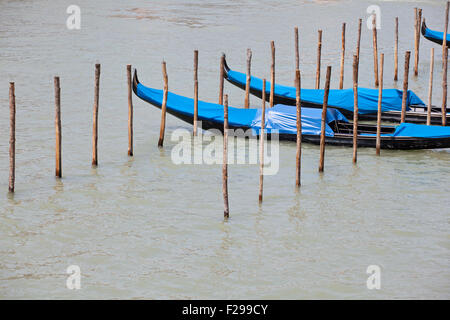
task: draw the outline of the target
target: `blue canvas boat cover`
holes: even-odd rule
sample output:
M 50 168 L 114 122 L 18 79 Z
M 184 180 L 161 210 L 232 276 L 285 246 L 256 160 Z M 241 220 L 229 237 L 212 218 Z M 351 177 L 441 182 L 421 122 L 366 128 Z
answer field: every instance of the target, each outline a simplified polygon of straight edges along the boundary
M 393 136 L 398 137 L 408 137 L 431 138 L 443 138 L 450 137 L 450 127 L 436 126 L 430 126 L 417 124 L 407 123 L 403 123 L 397 126 Z
M 381 134 L 381 136 L 388 137 L 404 137 L 427 138 L 450 138 L 450 127 L 447 127 L 431 125 L 432 126 L 418 124 L 408 123 L 402 123 L 395 127 L 394 133 L 388 134 Z M 376 136 L 376 133 L 362 133 L 359 135 L 370 136 Z
M 423 32 L 424 37 L 431 38 L 438 40 L 443 41 L 444 32 L 436 31 L 432 30 L 428 28 L 425 28 L 424 34 Z M 448 42 L 450 38 L 450 34 L 448 32 L 446 38 Z
M 360 88 L 358 90 L 358 102 L 359 114 L 364 114 L 377 113 L 378 107 L 378 89 Z M 354 98 L 353 89 L 332 89 L 329 91 L 328 106 L 345 109 L 352 112 L 354 109 L 353 104 Z M 402 101 L 402 91 L 395 89 L 383 89 L 382 104 L 382 112 L 391 111 L 401 111 Z M 307 102 L 318 104 L 323 104 L 324 89 L 301 89 L 301 100 Z M 296 96 L 296 91 L 294 87 L 291 87 L 275 84 L 274 93 L 279 96 L 287 97 L 295 100 Z M 246 74 L 231 70 L 227 71 L 227 78 L 231 81 L 245 86 L 246 82 Z M 407 94 L 407 110 L 410 110 L 409 106 L 414 105 L 425 105 L 421 99 L 413 92 L 409 90 Z M 262 91 L 262 79 L 252 76 L 250 82 L 251 88 Z M 271 83 L 266 81 L 266 93 L 270 94 Z
M 194 113 L 194 99 L 186 97 L 169 92 L 167 102 L 166 109 L 178 112 L 187 116 L 193 117 Z M 223 123 L 224 117 L 223 106 L 218 104 L 205 102 L 198 100 L 198 121 L 206 120 L 216 122 Z M 246 127 L 250 127 L 257 111 L 257 109 L 246 109 L 230 107 L 228 109 L 229 126 Z M 139 83 L 136 89 L 137 95 L 144 100 L 157 105 L 161 108 L 163 97 L 163 90 L 160 90 L 147 87 Z
M 297 134 L 297 127 L 296 122 L 297 116 L 295 107 L 279 104 L 265 110 L 265 129 L 267 133 L 271 133 L 274 130 L 278 130 L 278 133 L 293 134 Z M 320 135 L 321 131 L 321 125 L 322 109 L 314 108 L 301 108 L 302 134 L 315 135 Z M 334 132 L 328 124 L 329 123 L 336 120 L 340 121 L 349 122 L 343 114 L 335 109 L 329 108 L 327 110 L 325 132 L 325 136 L 334 137 Z M 255 134 L 259 134 L 261 126 L 262 109 L 258 109 L 255 117 L 251 124 Z

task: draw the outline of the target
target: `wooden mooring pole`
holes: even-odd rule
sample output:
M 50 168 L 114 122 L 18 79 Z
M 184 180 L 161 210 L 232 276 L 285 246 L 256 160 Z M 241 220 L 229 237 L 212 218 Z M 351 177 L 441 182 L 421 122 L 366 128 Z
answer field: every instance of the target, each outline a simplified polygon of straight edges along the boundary
M 220 61 L 220 65 L 219 82 L 219 104 L 222 105 L 223 105 L 224 85 L 224 76 L 225 68 L 224 70 L 225 60 L 225 54 L 222 54 Z
M 319 169 L 319 173 L 324 171 L 325 146 L 325 129 L 326 123 L 327 107 L 328 99 L 330 84 L 331 70 L 331 66 L 328 66 L 327 69 L 325 87 L 324 92 L 323 105 L 321 123 L 320 147 Z
M 98 146 L 97 148 L 98 142 L 98 122 L 99 100 L 99 92 L 100 70 L 100 64 L 96 64 L 95 67 L 95 81 L 94 96 L 93 119 L 93 136 L 92 165 L 97 167 L 98 163 Z
M 249 95 L 250 91 L 251 71 L 251 65 L 252 53 L 251 49 L 247 49 L 247 69 L 246 80 L 245 95 L 245 99 L 244 104 L 245 108 L 249 108 Z
M 273 107 L 274 103 L 274 95 L 275 77 L 275 48 L 274 41 L 271 41 L 271 58 L 272 56 L 271 65 L 271 86 L 270 95 L 269 99 L 270 107 Z
M 296 150 L 296 186 L 300 188 L 301 182 L 301 144 L 302 134 L 301 111 L 301 79 L 300 70 L 297 69 L 296 72 L 295 82 L 296 90 L 296 125 L 297 129 Z
M 265 91 L 266 87 L 266 80 L 264 77 L 262 87 L 262 111 L 261 120 L 260 141 L 260 148 L 259 152 L 260 160 L 260 174 L 259 195 L 259 202 L 261 203 L 263 199 L 263 186 L 264 154 L 264 139 L 265 117 L 265 111 L 266 95 Z
M 449 11 L 450 1 L 447 1 L 446 5 L 445 14 L 445 20 L 443 34 L 442 52 L 442 56 L 444 57 L 446 48 L 447 36 L 448 25 L 449 17 Z
M 9 89 L 9 93 L 10 115 L 10 130 L 9 153 L 9 192 L 14 192 L 15 188 L 15 130 L 16 109 L 15 98 L 15 86 L 14 82 L 10 82 Z
M 358 73 L 359 69 L 358 58 L 355 54 L 353 60 L 353 91 L 354 95 L 353 126 L 353 150 L 352 161 L 355 165 L 357 162 L 357 156 L 358 136 L 358 118 L 359 114 L 358 101 Z
M 409 71 L 410 55 L 410 51 L 406 51 L 405 56 L 404 79 L 403 82 L 402 105 L 401 118 L 401 123 L 405 122 L 407 98 L 408 84 Z
M 193 130 L 193 136 L 197 136 L 198 118 L 198 50 L 194 50 L 194 109 Z
M 378 58 L 377 39 L 377 33 L 376 18 L 376 14 L 373 14 L 372 22 L 373 38 L 373 46 L 374 66 L 374 71 L 375 83 L 375 87 L 378 87 L 379 83 L 378 74 Z
M 318 30 L 318 40 L 317 59 L 316 78 L 315 85 L 315 89 L 319 89 L 320 87 L 320 79 L 321 61 L 321 57 L 322 39 L 322 30 Z
M 158 143 L 158 147 L 163 147 L 164 138 L 165 132 L 166 112 L 167 101 L 168 95 L 168 77 L 166 67 L 166 63 L 164 60 L 162 63 L 162 70 L 164 81 L 163 102 L 162 100 L 161 114 L 160 135 Z
M 448 48 L 446 45 L 445 47 L 443 59 L 443 78 L 442 85 L 443 89 L 442 100 L 442 109 L 441 107 L 442 113 L 442 126 L 446 126 L 447 103 L 447 78 L 448 58 Z
M 295 62 L 296 70 L 300 69 L 299 68 L 299 40 L 298 31 L 298 27 L 295 27 L 294 30 L 294 34 L 295 52 Z
M 419 55 L 420 41 L 420 31 L 422 16 L 422 9 L 419 9 L 415 8 L 416 20 L 415 18 L 416 25 L 415 34 L 416 32 L 415 39 L 415 55 L 414 74 L 416 76 L 418 76 Z
M 384 57 L 384 53 L 380 53 L 380 69 L 379 82 L 380 80 L 379 87 L 378 103 L 377 118 L 377 124 L 376 143 L 376 155 L 380 156 L 381 140 L 381 122 L 382 102 L 383 80 Z
M 129 63 L 126 68 L 127 70 L 127 76 L 128 98 L 128 154 L 129 156 L 133 156 L 133 113 L 132 92 L 132 83 L 131 66 Z
M 417 32 L 418 28 L 418 9 L 416 6 L 414 9 L 414 53 L 416 58 L 417 52 L 417 40 L 418 36 Z
M 55 101 L 55 134 L 56 138 L 55 153 L 55 176 L 61 178 L 62 176 L 62 141 L 61 122 L 61 118 L 60 95 L 60 77 L 54 77 Z
M 430 69 L 428 97 L 427 116 L 427 125 L 431 125 L 431 118 L 432 98 L 432 91 L 433 83 L 434 63 L 434 48 L 431 48 L 430 55 Z
M 394 55 L 394 81 L 397 81 L 398 79 L 398 17 L 396 17 L 395 20 L 395 36 Z
M 358 24 L 358 33 L 357 40 L 356 53 L 358 61 L 358 65 L 359 65 L 360 53 L 360 47 L 361 35 L 362 23 L 362 19 L 359 19 Z
M 342 27 L 341 44 L 341 52 L 340 71 L 340 76 L 339 89 L 343 89 L 344 77 L 344 70 L 345 52 L 345 35 L 346 23 L 343 23 Z
M 224 218 L 227 219 L 229 218 L 229 212 L 228 189 L 228 165 L 227 167 L 228 159 L 228 95 L 224 95 L 224 105 L 223 103 L 224 110 L 224 125 L 223 148 L 223 166 L 222 170 L 223 182 L 223 188 L 224 208 Z

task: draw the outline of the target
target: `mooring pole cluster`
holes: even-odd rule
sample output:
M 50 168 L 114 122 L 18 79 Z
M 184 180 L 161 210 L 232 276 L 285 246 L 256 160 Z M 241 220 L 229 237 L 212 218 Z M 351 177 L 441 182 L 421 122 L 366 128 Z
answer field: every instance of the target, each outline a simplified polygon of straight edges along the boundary
M 223 160 L 222 173 L 224 208 L 224 218 L 229 219 L 228 172 L 228 138 L 229 134 L 228 103 L 228 94 L 224 94 L 225 66 L 225 54 L 220 57 L 219 82 L 219 104 L 223 106 Z M 294 77 L 296 114 L 296 141 L 295 186 L 300 188 L 301 182 L 302 128 L 301 117 L 302 113 L 301 90 L 301 80 L 298 27 L 294 27 L 294 33 L 295 79 Z M 378 98 L 376 132 L 376 155 L 379 156 L 382 143 L 381 131 L 384 67 L 384 52 L 378 58 L 377 16 L 373 13 L 372 20 L 372 34 L 374 70 L 374 84 L 378 89 Z M 353 164 L 357 164 L 358 132 L 358 81 L 362 19 L 358 19 L 357 47 L 353 59 L 353 151 L 352 158 Z M 61 114 L 61 96 L 60 77 L 54 76 L 55 117 L 55 177 L 62 178 L 62 137 Z M 15 188 L 16 110 L 15 87 L 14 82 L 10 82 L 9 89 L 10 121 L 9 162 L 9 191 L 14 192 Z M 266 78 L 263 78 L 262 85 L 261 127 L 259 133 L 259 158 L 260 162 L 259 173 L 259 202 L 263 202 L 264 150 L 265 137 L 267 133 L 266 122 Z M 98 163 L 98 127 L 100 84 L 100 64 L 95 64 L 93 118 L 92 147 L 92 166 L 96 167 Z M 320 139 L 319 172 L 324 172 L 328 99 L 330 88 L 331 66 L 327 66 L 322 109 Z M 449 1 L 447 1 L 445 12 L 444 35 L 442 45 L 442 103 L 441 107 L 442 119 L 442 125 L 446 126 L 448 50 L 446 40 L 448 24 Z M 128 155 L 133 157 L 133 107 L 132 94 L 133 88 L 132 67 L 129 63 L 126 67 L 128 103 Z M 160 133 L 157 147 L 163 147 L 166 121 L 166 113 L 168 98 L 168 79 L 166 62 L 162 60 L 162 71 L 164 86 L 161 110 Z M 414 7 L 414 75 L 418 77 L 420 45 L 420 33 L 422 22 L 422 9 Z M 401 123 L 405 122 L 408 96 L 408 82 L 411 51 L 406 51 L 405 55 L 402 98 Z M 193 135 L 197 136 L 198 131 L 198 50 L 194 50 L 194 102 Z M 277 99 L 275 91 L 275 42 L 271 40 L 270 45 L 271 54 L 269 107 L 273 107 Z M 252 50 L 248 48 L 246 58 L 246 76 L 244 108 L 250 108 Z M 434 60 L 434 47 L 430 53 L 430 66 L 427 108 L 427 125 L 431 125 Z M 342 26 L 339 83 L 339 89 L 344 89 L 344 82 L 346 22 Z M 318 30 L 315 88 L 320 89 L 321 58 L 322 52 L 322 30 Z M 399 20 L 396 16 L 395 21 L 394 52 L 394 81 L 398 81 L 398 41 Z

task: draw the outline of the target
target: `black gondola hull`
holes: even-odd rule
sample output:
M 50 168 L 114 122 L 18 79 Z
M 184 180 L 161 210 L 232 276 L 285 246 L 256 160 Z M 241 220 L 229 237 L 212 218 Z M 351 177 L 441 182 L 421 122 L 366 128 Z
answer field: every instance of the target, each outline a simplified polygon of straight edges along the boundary
M 385 137 L 381 136 L 381 149 L 400 149 L 404 150 L 419 149 L 446 148 L 450 148 L 450 138 L 427 138 L 405 137 Z M 325 141 L 327 145 L 342 146 L 353 147 L 353 134 L 340 134 L 336 133 L 334 137 L 326 137 Z M 376 136 L 366 136 L 358 135 L 358 147 L 369 147 L 374 148 L 376 145 Z M 201 128 L 204 130 L 216 129 L 223 133 L 223 122 L 204 120 L 199 119 L 201 122 Z M 168 109 L 166 112 L 189 124 L 193 124 L 193 117 L 173 110 Z M 316 135 L 310 135 L 302 134 L 302 141 L 304 142 L 320 145 L 320 136 Z M 282 141 L 296 141 L 296 134 L 279 134 L 278 139 Z M 133 80 L 133 90 L 136 95 L 136 86 L 139 83 L 135 72 Z M 251 129 L 250 127 L 241 127 L 229 126 L 229 129 L 235 130 L 240 129 L 245 131 Z M 152 103 L 145 101 L 160 109 L 161 105 L 156 103 Z M 270 134 L 267 134 L 268 139 L 272 138 Z
M 428 29 L 425 23 L 423 20 L 421 30 L 422 34 L 426 39 L 431 41 L 440 45 L 442 45 L 443 41 L 443 40 L 438 39 L 430 37 L 425 35 L 426 30 Z M 449 47 L 450 45 L 450 39 L 446 39 L 447 47 Z

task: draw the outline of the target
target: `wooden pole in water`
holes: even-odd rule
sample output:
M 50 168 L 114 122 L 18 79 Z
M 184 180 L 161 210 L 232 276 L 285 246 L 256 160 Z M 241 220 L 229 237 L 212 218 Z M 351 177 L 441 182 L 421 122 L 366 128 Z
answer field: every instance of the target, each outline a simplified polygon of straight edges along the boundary
M 359 114 L 358 101 L 358 70 L 359 72 L 358 57 L 354 54 L 353 61 L 353 88 L 354 96 L 353 129 L 353 150 L 352 161 L 355 165 L 357 161 L 358 129 L 358 118 Z
M 264 138 L 265 116 L 265 108 L 266 98 L 265 100 L 266 95 L 265 91 L 266 85 L 266 80 L 264 77 L 263 81 L 262 90 L 262 110 L 261 121 L 260 142 L 260 176 L 259 197 L 259 202 L 261 203 L 263 199 L 263 180 L 264 160 Z
M 298 27 L 295 27 L 294 29 L 294 33 L 295 51 L 295 56 L 296 70 L 300 69 L 299 68 L 299 40 L 298 31 Z
M 224 208 L 224 218 L 227 219 L 229 218 L 229 212 L 228 189 L 228 169 L 227 165 L 228 159 L 228 95 L 225 95 L 224 98 L 224 125 L 223 148 L 223 166 L 222 170 L 223 176 L 223 186 Z
M 342 27 L 341 44 L 341 52 L 340 71 L 340 76 L 339 89 L 343 89 L 344 75 L 344 70 L 345 52 L 345 35 L 346 23 L 343 23 Z
M 418 23 L 418 9 L 416 6 L 414 9 L 414 51 L 416 56 L 417 50 L 417 41 L 418 33 L 417 35 Z
M 360 51 L 360 47 L 361 33 L 362 23 L 362 19 L 359 19 L 358 30 L 357 42 L 356 53 L 358 61 L 358 65 L 359 65 Z
M 194 109 L 193 130 L 193 135 L 197 137 L 197 129 L 198 123 L 197 125 L 198 119 L 198 50 L 194 50 Z
M 164 60 L 162 63 L 162 70 L 164 81 L 163 102 L 162 100 L 161 114 L 160 135 L 158 143 L 158 147 L 162 147 L 163 146 L 165 130 L 166 112 L 167 101 L 168 93 L 168 77 L 166 67 L 166 63 Z
M 219 104 L 222 105 L 223 105 L 223 100 L 224 82 L 224 70 L 225 60 L 225 56 L 226 55 L 222 54 L 220 62 L 220 69 L 219 88 Z
M 410 51 L 406 51 L 405 58 L 404 78 L 403 85 L 402 104 L 401 119 L 401 123 L 405 122 L 406 110 L 407 97 L 408 85 L 409 68 L 410 58 Z
M 297 69 L 296 72 L 295 84 L 296 88 L 296 112 L 297 110 L 296 117 L 297 135 L 296 154 L 296 186 L 300 188 L 301 182 L 301 141 L 302 137 L 301 108 L 301 83 L 300 70 Z
M 316 80 L 315 85 L 315 89 L 319 89 L 320 87 L 320 77 L 321 61 L 321 57 L 322 39 L 322 30 L 318 30 L 318 40 L 317 59 Z
M 431 118 L 432 98 L 432 91 L 433 83 L 434 63 L 434 48 L 431 48 L 430 61 L 430 68 L 429 87 L 428 99 L 427 116 L 427 125 L 431 125 Z
M 273 107 L 274 103 L 274 95 L 275 77 L 275 48 L 274 41 L 271 41 L 271 52 L 272 56 L 271 69 L 271 82 L 270 101 L 270 107 Z
M 380 58 L 380 74 L 379 78 L 380 82 L 379 89 L 378 102 L 377 123 L 377 127 L 376 146 L 376 155 L 380 156 L 381 140 L 381 121 L 382 101 L 383 82 L 384 54 L 385 53 L 381 53 Z
M 324 93 L 323 106 L 322 113 L 321 126 L 320 147 L 319 171 L 319 172 L 323 172 L 324 170 L 325 144 L 325 131 L 326 121 L 327 107 L 329 90 L 330 84 L 331 70 L 331 66 L 328 66 L 327 69 L 325 86 Z
M 98 150 L 97 146 L 98 142 L 98 121 L 99 99 L 99 92 L 100 70 L 100 64 L 96 64 L 95 67 L 95 81 L 94 96 L 93 119 L 93 146 L 92 165 L 97 167 L 98 163 Z
M 249 108 L 249 96 L 250 90 L 251 72 L 251 63 L 252 53 L 251 49 L 247 49 L 247 72 L 246 79 L 245 98 L 245 102 L 244 104 L 245 108 Z
M 377 38 L 376 19 L 376 14 L 373 14 L 372 22 L 373 38 L 373 46 L 374 66 L 375 86 L 376 87 L 378 87 L 379 83 L 378 76 L 378 57 L 377 42 Z
M 397 81 L 398 79 L 398 17 L 396 17 L 395 20 L 395 37 L 394 56 L 394 81 Z
M 420 41 L 420 30 L 422 14 L 422 9 L 418 9 L 418 11 L 416 7 L 415 12 L 416 10 L 416 28 L 415 33 L 416 31 L 415 42 L 415 56 L 414 75 L 417 76 L 418 74 L 419 55 Z
M 443 33 L 443 38 L 442 51 L 442 55 L 444 58 L 446 47 L 447 38 L 447 34 L 449 15 L 449 11 L 450 1 L 447 1 L 446 5 L 445 14 L 445 21 Z
M 443 80 L 442 85 L 443 89 L 442 100 L 442 125 L 446 127 L 446 123 L 447 103 L 447 78 L 448 58 L 448 48 L 446 45 L 445 47 L 443 59 L 444 66 L 443 71 Z
M 55 128 L 56 144 L 55 161 L 56 159 L 55 168 L 55 176 L 62 178 L 62 152 L 61 148 L 62 144 L 61 135 L 61 120 L 60 97 L 60 77 L 54 77 L 55 101 Z
M 132 83 L 131 66 L 129 63 L 127 66 L 127 74 L 128 96 L 128 154 L 129 156 L 133 156 L 133 113 L 132 92 Z
M 419 74 L 419 67 L 420 49 L 420 28 L 422 25 L 422 9 L 419 9 L 419 16 L 417 17 L 418 21 L 417 26 L 417 74 Z
M 16 116 L 15 93 L 15 86 L 14 82 L 10 82 L 9 91 L 10 115 L 10 133 L 9 160 L 10 164 L 9 171 L 9 192 L 14 192 L 15 186 L 15 122 Z

